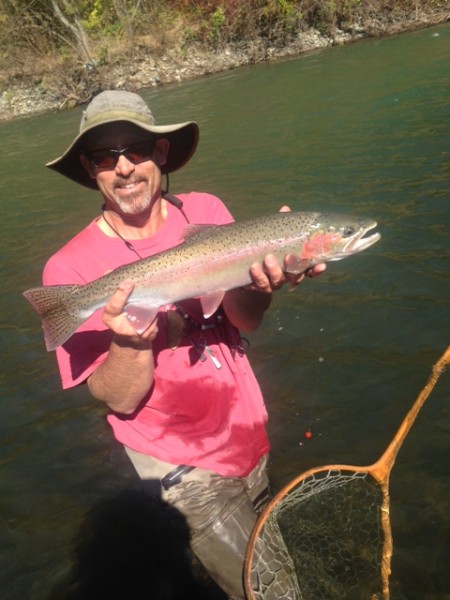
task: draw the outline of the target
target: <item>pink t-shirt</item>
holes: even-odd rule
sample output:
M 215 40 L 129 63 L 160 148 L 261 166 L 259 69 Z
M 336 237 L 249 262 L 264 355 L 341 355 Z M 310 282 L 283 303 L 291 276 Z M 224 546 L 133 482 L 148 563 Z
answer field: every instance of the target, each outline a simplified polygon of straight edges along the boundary
M 261 392 L 246 355 L 242 352 L 239 333 L 225 318 L 220 326 L 203 330 L 193 327 L 174 350 L 168 347 L 168 326 L 167 311 L 174 307 L 163 307 L 158 314 L 158 333 L 153 345 L 155 360 L 154 384 L 147 396 L 131 416 L 110 412 L 108 419 L 116 438 L 125 445 L 137 451 L 174 464 L 187 464 L 213 470 L 224 476 L 246 476 L 269 449 L 266 427 L 267 416 Z M 44 270 L 43 285 L 88 283 L 120 265 L 132 262 L 137 258 L 121 239 L 105 235 L 94 220 L 50 259 Z M 84 382 L 105 359 L 110 345 L 111 332 L 102 324 L 100 309 L 61 347 L 56 350 L 63 388 L 68 388 Z M 224 224 L 232 221 L 232 217 L 221 201 L 213 195 L 194 193 L 178 195 L 191 224 Z M 149 239 L 132 241 L 133 246 L 143 258 L 179 244 L 187 223 L 181 211 L 168 203 L 168 216 L 161 230 Z M 182 305 L 191 316 L 202 320 L 199 300 L 191 300 Z M 204 344 L 212 351 L 215 361 L 207 351 L 200 351 Z

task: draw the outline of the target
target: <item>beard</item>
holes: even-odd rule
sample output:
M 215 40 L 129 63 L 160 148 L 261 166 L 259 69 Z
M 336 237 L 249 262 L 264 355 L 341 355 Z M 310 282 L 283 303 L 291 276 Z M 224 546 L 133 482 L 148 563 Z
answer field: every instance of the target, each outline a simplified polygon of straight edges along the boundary
M 153 195 L 149 188 L 148 181 L 144 180 L 123 180 L 117 179 L 114 183 L 111 191 L 108 195 L 109 199 L 122 214 L 129 215 L 136 215 L 141 214 L 149 210 L 153 201 Z M 131 187 L 128 191 L 126 186 L 139 184 L 138 188 Z

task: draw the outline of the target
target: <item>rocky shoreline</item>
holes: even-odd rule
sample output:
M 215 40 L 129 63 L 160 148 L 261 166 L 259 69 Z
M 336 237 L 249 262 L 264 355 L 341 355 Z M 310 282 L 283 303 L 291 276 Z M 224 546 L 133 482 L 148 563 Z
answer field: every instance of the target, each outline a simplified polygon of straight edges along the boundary
M 195 47 L 189 49 L 188 57 L 175 49 L 158 58 L 145 53 L 131 61 L 119 61 L 100 68 L 86 69 L 85 78 L 93 80 L 94 88 L 97 80 L 97 91 L 104 89 L 126 89 L 133 91 L 189 80 L 207 75 L 232 69 L 244 65 L 296 56 L 335 45 L 340 45 L 354 42 L 363 38 L 393 35 L 450 21 L 450 11 L 438 11 L 432 14 L 419 12 L 412 15 L 404 15 L 393 20 L 373 19 L 369 22 L 352 24 L 345 31 L 336 30 L 332 36 L 325 35 L 314 29 L 300 32 L 290 44 L 281 48 L 260 46 L 254 43 L 243 46 L 227 46 L 217 52 Z M 0 90 L 0 121 L 7 120 L 48 111 L 72 108 L 90 100 L 90 94 L 80 88 L 80 92 L 67 95 L 61 93 L 57 86 L 43 86 L 37 77 L 9 84 L 7 89 Z M 87 89 L 93 89 L 91 84 Z

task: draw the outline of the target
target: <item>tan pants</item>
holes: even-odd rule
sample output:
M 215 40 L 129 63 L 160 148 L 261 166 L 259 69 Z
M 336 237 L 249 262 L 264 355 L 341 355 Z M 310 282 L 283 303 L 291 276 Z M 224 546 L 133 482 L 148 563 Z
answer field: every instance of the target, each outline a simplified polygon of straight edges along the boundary
M 158 484 L 163 477 L 177 466 L 125 448 L 127 453 L 139 476 L 147 487 L 157 493 L 158 489 L 162 498 L 180 511 L 185 517 L 191 530 L 191 546 L 193 551 L 216 582 L 232 600 L 245 599 L 243 584 L 243 568 L 247 543 L 259 512 L 269 495 L 267 471 L 267 456 L 263 457 L 253 471 L 246 478 L 223 477 L 214 472 L 198 468 L 182 476 L 181 482 L 164 491 Z

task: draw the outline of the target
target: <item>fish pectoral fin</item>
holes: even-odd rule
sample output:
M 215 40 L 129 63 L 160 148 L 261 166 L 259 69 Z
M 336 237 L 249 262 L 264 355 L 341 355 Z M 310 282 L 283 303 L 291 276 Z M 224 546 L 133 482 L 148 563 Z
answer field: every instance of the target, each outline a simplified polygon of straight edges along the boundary
M 298 287 L 299 283 L 289 282 L 287 290 L 289 291 L 287 292 L 292 292 Z
M 302 258 L 293 254 L 290 254 L 285 257 L 285 272 L 297 276 L 301 274 L 309 268 L 314 264 L 313 260 L 311 259 Z M 299 283 L 291 281 L 288 286 L 288 292 L 292 292 L 298 287 Z
M 307 269 L 312 266 L 313 262 L 312 259 L 302 258 L 293 254 L 288 254 L 285 258 L 285 266 L 284 268 L 285 272 L 292 274 L 299 275 Z
M 132 325 L 138 334 L 142 334 L 153 321 L 157 315 L 158 309 L 153 306 L 149 306 L 130 304 L 125 307 L 124 311 L 129 321 Z
M 220 305 L 222 301 L 224 296 L 224 292 L 220 291 L 216 292 L 201 297 L 200 301 L 202 308 L 204 318 L 208 318 L 215 313 L 217 309 Z

